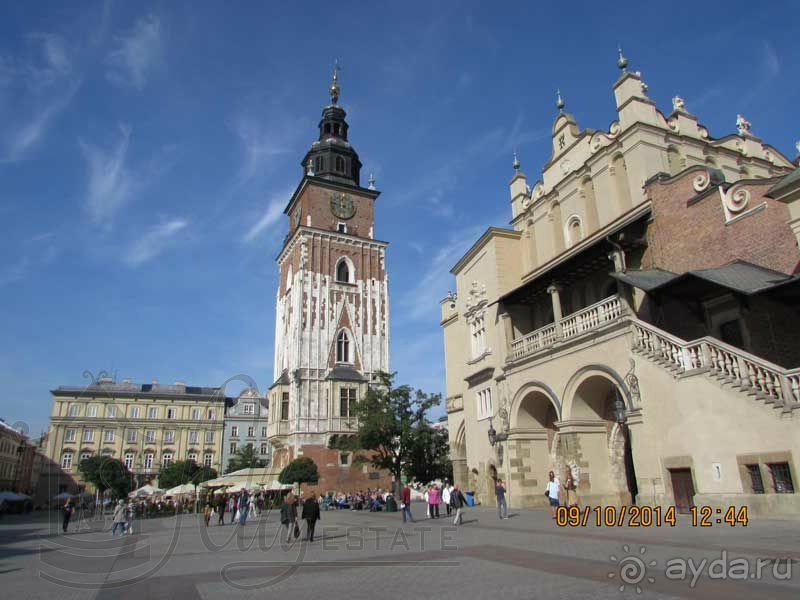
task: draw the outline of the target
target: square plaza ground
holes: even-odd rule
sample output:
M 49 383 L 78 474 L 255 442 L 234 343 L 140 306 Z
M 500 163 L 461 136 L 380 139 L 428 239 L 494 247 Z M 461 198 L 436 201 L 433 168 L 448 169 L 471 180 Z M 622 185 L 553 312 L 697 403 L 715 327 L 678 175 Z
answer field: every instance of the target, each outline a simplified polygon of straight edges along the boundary
M 136 521 L 136 534 L 112 539 L 108 522 L 92 520 L 71 523 L 68 535 L 61 535 L 57 514 L 50 523 L 46 517 L 6 517 L 0 524 L 0 581 L 5 599 L 42 598 L 114 600 L 301 597 L 330 598 L 523 598 L 702 598 L 706 600 L 748 598 L 800 598 L 800 520 L 757 520 L 745 527 L 718 525 L 703 529 L 692 527 L 689 517 L 679 517 L 676 527 L 559 527 L 544 510 L 513 511 L 510 519 L 501 521 L 491 509 L 478 507 L 466 510 L 464 525 L 455 529 L 449 519 L 425 520 L 423 506 L 415 503 L 416 524 L 403 525 L 399 513 L 323 511 L 315 542 L 284 545 L 277 512 L 266 513 L 242 527 L 229 525 L 205 528 L 198 517 L 187 515 Z M 680 566 L 685 564 L 685 578 L 681 578 Z

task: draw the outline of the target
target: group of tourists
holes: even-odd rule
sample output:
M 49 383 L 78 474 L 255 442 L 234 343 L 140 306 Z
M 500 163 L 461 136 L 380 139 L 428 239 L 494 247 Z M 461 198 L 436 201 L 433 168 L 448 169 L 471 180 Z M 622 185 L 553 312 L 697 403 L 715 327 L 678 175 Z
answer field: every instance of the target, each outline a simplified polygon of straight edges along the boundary
M 245 525 L 248 517 L 258 518 L 265 506 L 265 497 L 261 494 L 249 493 L 245 489 L 237 494 L 219 494 L 215 500 L 206 504 L 203 511 L 205 526 L 209 527 L 215 517 L 218 525 L 225 525 L 225 517 L 226 511 L 230 516 L 230 524 L 236 524 Z
M 348 509 L 353 511 L 368 510 L 371 512 L 378 512 L 386 509 L 392 496 L 391 492 L 385 491 L 380 488 L 372 490 L 368 487 L 366 491 L 361 490 L 351 493 L 340 492 L 328 493 L 320 497 L 320 502 L 324 510 L 328 510 L 331 508 L 338 510 L 344 510 Z
M 447 516 L 455 512 L 455 516 L 453 524 L 457 526 L 463 524 L 463 516 L 462 512 L 467 503 L 465 497 L 457 485 L 444 482 L 441 488 L 436 484 L 430 484 L 423 494 L 423 500 L 426 506 L 426 518 L 440 519 L 440 506 L 444 504 Z M 404 524 L 408 522 L 414 523 L 415 521 L 411 512 L 411 502 L 412 492 L 410 486 L 406 483 L 401 492 L 401 502 L 400 507 Z

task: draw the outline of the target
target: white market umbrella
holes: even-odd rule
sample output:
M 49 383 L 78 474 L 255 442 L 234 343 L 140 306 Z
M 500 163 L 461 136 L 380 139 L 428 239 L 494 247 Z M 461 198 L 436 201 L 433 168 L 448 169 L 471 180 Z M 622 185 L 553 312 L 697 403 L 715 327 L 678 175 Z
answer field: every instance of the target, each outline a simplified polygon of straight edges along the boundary
M 163 490 L 154 487 L 148 484 L 149 485 L 145 485 L 130 493 L 129 496 L 137 497 L 141 497 L 150 496 L 163 493 Z
M 191 494 L 195 493 L 195 485 L 186 483 L 186 484 L 178 485 L 168 490 L 163 494 L 166 496 L 173 496 Z

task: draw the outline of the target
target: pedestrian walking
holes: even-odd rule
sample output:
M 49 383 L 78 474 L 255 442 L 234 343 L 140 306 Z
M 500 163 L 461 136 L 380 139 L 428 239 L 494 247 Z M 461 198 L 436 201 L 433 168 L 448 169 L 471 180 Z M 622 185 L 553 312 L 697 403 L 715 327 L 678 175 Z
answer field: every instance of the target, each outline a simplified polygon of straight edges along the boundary
M 120 499 L 115 508 L 112 517 L 112 537 L 116 537 L 117 529 L 120 529 L 123 535 L 124 535 L 126 527 L 127 513 L 126 507 L 124 501 Z
M 207 503 L 205 506 L 204 511 L 204 517 L 205 527 L 209 527 L 210 522 L 212 517 L 212 509 L 211 505 Z
M 445 506 L 446 514 L 448 518 L 451 514 L 452 510 L 450 503 L 451 495 L 451 491 L 452 487 L 449 483 L 445 481 L 441 493 L 442 501 Z
M 497 504 L 498 519 L 508 519 L 508 510 L 505 496 L 506 494 L 506 488 L 502 479 L 497 479 L 495 486 L 495 492 Z
M 67 533 L 69 523 L 73 513 L 74 509 L 72 503 L 72 499 L 68 498 L 62 508 L 63 518 L 62 523 L 62 527 L 63 533 Z
M 220 499 L 218 501 L 218 525 L 224 525 L 224 517 L 226 509 L 226 505 L 227 503 L 224 495 L 220 495 Z
M 248 517 L 258 517 L 258 513 L 256 507 L 256 499 L 255 495 L 251 495 L 248 502 Z
M 456 484 L 454 485 L 450 495 L 451 497 L 451 505 L 455 511 L 454 526 L 457 526 L 463 524 L 462 512 L 464 507 L 466 504 L 466 499 Z
M 553 471 L 550 471 L 548 475 L 549 479 L 545 493 L 548 498 L 551 509 L 551 515 L 554 520 L 556 517 L 556 511 L 559 505 L 559 498 L 561 485 L 559 479 L 555 475 Z
M 565 476 L 565 481 L 563 485 L 563 497 L 565 501 L 565 505 L 568 507 L 577 507 L 579 503 L 577 492 L 577 486 L 572 476 L 571 471 L 568 470 Z
M 297 513 L 296 500 L 293 494 L 290 491 L 284 499 L 280 512 L 281 516 L 281 524 L 286 527 L 287 535 L 286 539 L 287 545 L 291 540 L 292 534 L 297 526 Z M 298 537 L 297 533 L 294 537 Z
M 136 510 L 136 504 L 132 501 L 128 503 L 126 513 L 127 511 L 126 533 L 132 536 L 133 532 L 133 527 L 135 518 Z
M 303 503 L 302 514 L 302 519 L 306 521 L 306 533 L 305 540 L 312 542 L 314 541 L 314 533 L 316 522 L 320 519 L 321 515 L 318 501 L 316 499 L 314 492 L 312 491 Z
M 248 513 L 248 497 L 247 493 L 243 491 L 239 498 L 238 507 L 238 521 L 240 525 L 245 526 Z
M 411 523 L 415 522 L 412 515 L 411 510 L 411 490 L 408 484 L 406 484 L 401 491 L 401 503 L 400 507 L 402 512 L 403 523 L 410 521 Z
M 429 486 L 425 491 L 423 497 L 426 507 L 426 518 L 429 519 L 431 518 L 431 514 L 429 500 L 430 493 L 431 487 Z
M 228 500 L 228 510 L 231 516 L 231 524 L 235 523 L 236 517 L 236 496 L 231 496 Z
M 434 484 L 429 491 L 428 499 L 430 516 L 432 518 L 439 518 L 439 513 L 440 493 L 438 487 Z

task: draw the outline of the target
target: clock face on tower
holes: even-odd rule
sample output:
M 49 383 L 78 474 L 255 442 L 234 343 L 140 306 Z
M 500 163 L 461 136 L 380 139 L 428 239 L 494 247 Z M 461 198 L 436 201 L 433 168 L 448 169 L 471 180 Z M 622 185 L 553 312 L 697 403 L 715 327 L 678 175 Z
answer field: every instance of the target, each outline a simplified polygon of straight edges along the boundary
M 332 192 L 330 199 L 331 210 L 336 217 L 344 219 L 349 219 L 353 217 L 356 211 L 356 208 L 350 195 L 342 192 Z

